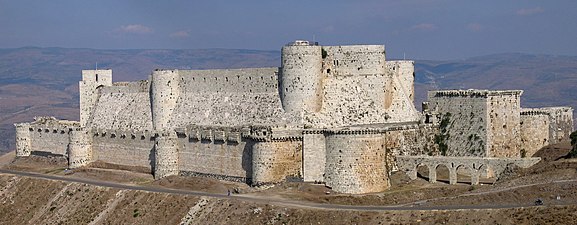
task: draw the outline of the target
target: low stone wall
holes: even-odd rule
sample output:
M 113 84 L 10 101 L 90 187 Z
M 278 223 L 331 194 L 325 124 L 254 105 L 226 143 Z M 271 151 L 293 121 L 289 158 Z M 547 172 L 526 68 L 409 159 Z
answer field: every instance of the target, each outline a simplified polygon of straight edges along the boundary
M 103 130 L 93 130 L 93 144 L 92 148 L 93 154 L 93 162 L 98 160 L 107 163 L 115 164 L 148 168 L 151 172 L 154 171 L 155 158 L 154 153 L 155 134 L 151 132 L 139 131 L 125 131 Z

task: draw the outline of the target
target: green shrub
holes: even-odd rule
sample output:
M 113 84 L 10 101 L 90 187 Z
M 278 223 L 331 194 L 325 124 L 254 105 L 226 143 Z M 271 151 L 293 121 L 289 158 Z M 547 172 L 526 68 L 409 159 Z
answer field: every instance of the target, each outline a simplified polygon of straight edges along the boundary
M 566 156 L 569 158 L 577 158 L 577 131 L 575 131 L 571 133 L 570 136 L 572 148 L 568 155 Z

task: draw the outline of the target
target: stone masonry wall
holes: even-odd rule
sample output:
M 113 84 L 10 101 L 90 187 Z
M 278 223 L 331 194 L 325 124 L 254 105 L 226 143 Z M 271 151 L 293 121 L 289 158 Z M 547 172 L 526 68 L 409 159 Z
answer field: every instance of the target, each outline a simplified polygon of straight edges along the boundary
M 80 110 L 80 122 L 81 126 L 85 127 L 89 123 L 90 117 L 93 112 L 93 108 L 98 100 L 99 96 L 99 88 L 106 86 L 112 86 L 112 70 L 82 70 L 82 79 L 79 83 Z
M 105 86 L 100 89 L 99 98 L 95 105 L 89 125 L 91 128 L 98 129 L 129 130 L 153 130 L 149 90 L 149 81 L 139 81 L 141 82 L 117 83 L 113 86 Z
M 174 111 L 177 106 L 177 102 L 182 91 L 182 85 L 178 70 L 155 70 L 150 77 L 150 103 L 152 114 L 152 123 L 154 130 L 165 130 L 171 128 L 169 124 Z
M 523 91 L 491 91 L 488 97 L 488 106 L 487 110 L 489 118 L 487 130 L 488 150 L 488 157 L 520 157 L 521 144 L 520 139 L 521 134 L 520 129 L 520 97 Z
M 549 115 L 550 122 L 550 126 L 549 131 L 551 143 L 557 143 L 569 140 L 569 135 L 574 131 L 573 122 L 573 109 L 570 107 L 548 107 L 544 108 L 540 108 L 540 110 L 546 111 Z
M 414 61 L 405 61 L 385 62 L 384 46 L 374 45 L 367 46 L 323 46 L 321 51 L 323 52 L 322 73 L 316 75 L 321 78 L 320 89 L 320 110 L 314 111 L 310 110 L 305 112 L 305 127 L 316 128 L 334 127 L 367 124 L 418 121 L 420 116 L 413 104 Z M 292 46 L 296 48 L 301 46 Z
M 440 121 L 439 128 L 439 134 L 435 136 L 435 143 L 439 145 L 439 150 L 441 155 L 450 156 L 475 156 L 482 157 L 487 156 L 487 126 L 488 122 L 487 113 L 488 103 L 485 95 L 476 91 L 428 91 L 429 108 L 437 112 L 439 116 L 438 121 Z
M 472 90 L 429 91 L 429 106 L 438 113 L 440 124 L 440 134 L 436 136 L 435 141 L 438 145 L 442 155 L 453 156 L 505 157 L 519 157 L 521 148 L 520 141 L 520 96 L 523 92 L 518 90 L 504 91 Z
M 323 182 L 324 180 L 326 159 L 326 145 L 325 134 L 320 132 L 312 132 L 303 134 L 303 180 L 306 182 Z
M 388 189 L 390 185 L 388 172 L 385 163 L 387 161 L 385 151 L 385 141 L 383 134 L 359 134 L 343 133 L 341 134 L 327 134 L 326 139 L 327 152 L 326 161 L 326 170 L 325 179 L 326 185 L 338 192 L 356 194 L 376 192 L 380 192 Z
M 253 174 L 252 179 L 253 184 L 257 185 L 271 183 L 276 183 L 284 181 L 288 178 L 302 178 L 302 141 L 298 140 L 293 141 L 279 141 L 259 142 L 255 142 L 253 146 L 252 170 Z
M 385 134 L 385 152 L 387 161 L 386 162 L 388 172 L 397 171 L 398 167 L 395 156 L 404 155 L 409 155 L 413 156 L 422 155 L 439 155 L 440 153 L 437 144 L 434 143 L 435 135 L 439 133 L 438 127 L 430 124 L 416 124 L 406 129 L 402 129 L 387 131 Z
M 387 67 L 387 71 L 390 75 L 390 81 L 388 82 L 391 86 L 386 87 L 385 92 L 390 93 L 385 99 L 385 107 L 390 117 L 389 121 L 396 122 L 415 121 L 419 120 L 420 114 L 414 104 L 414 79 L 415 75 L 414 70 L 414 61 L 402 60 L 397 61 L 387 61 L 386 65 Z
M 313 113 L 305 115 L 306 126 L 315 128 L 334 127 L 378 123 L 386 123 L 389 118 L 384 106 L 386 81 L 387 81 L 386 75 L 382 74 L 378 75 L 356 76 L 341 76 L 335 77 L 325 80 L 323 99 L 323 105 L 319 113 Z
M 549 145 L 550 140 L 549 137 L 549 115 L 545 113 L 537 111 L 529 110 L 524 109 L 521 113 L 521 121 L 520 125 L 521 131 L 521 157 L 530 157 L 543 147 Z
M 32 126 L 30 131 L 31 149 L 32 154 L 46 154 L 46 153 L 63 156 L 67 157 L 67 152 L 69 140 L 69 131 L 67 128 L 44 126 Z
M 153 172 L 155 162 L 155 158 L 153 149 L 155 141 L 154 133 L 150 132 L 136 131 L 126 131 L 104 130 L 95 130 L 93 133 L 93 144 L 92 148 L 94 161 L 100 160 L 107 163 L 132 166 L 140 167 Z
M 183 91 L 180 95 L 173 113 L 169 121 L 169 127 L 184 127 L 190 124 L 209 126 L 215 125 L 238 126 L 254 124 L 265 124 L 269 125 L 280 124 L 287 124 L 278 94 L 278 83 L 276 74 L 277 68 L 258 68 L 256 69 L 218 70 L 196 71 L 180 71 L 181 77 L 180 84 Z
M 302 119 L 301 113 L 305 111 L 310 112 L 315 112 L 319 111 L 321 104 L 321 95 L 323 78 L 321 74 L 323 62 L 322 61 L 323 53 L 320 46 L 312 46 L 308 45 L 302 46 L 293 46 L 289 45 L 282 48 L 281 70 L 279 76 L 279 94 L 283 108 L 287 113 L 292 114 L 297 118 L 294 122 L 300 124 Z
M 251 180 L 252 174 L 252 149 L 253 143 L 249 140 L 242 140 L 239 133 L 225 133 L 225 130 L 213 129 L 200 129 L 192 131 L 188 136 L 180 134 L 178 139 L 180 152 L 178 152 L 179 164 L 179 170 L 181 174 L 186 174 L 216 177 L 222 179 L 246 182 Z
M 92 134 L 89 129 L 81 128 L 76 128 L 69 132 L 70 136 L 69 149 L 68 153 L 69 165 L 68 163 L 69 168 L 76 168 L 87 165 L 91 162 L 93 158 L 92 145 L 93 145 L 92 138 Z
M 26 156 L 30 156 L 31 152 L 31 133 L 34 129 L 31 128 L 29 123 L 22 123 L 18 124 L 15 124 L 16 134 L 16 156 L 19 157 Z

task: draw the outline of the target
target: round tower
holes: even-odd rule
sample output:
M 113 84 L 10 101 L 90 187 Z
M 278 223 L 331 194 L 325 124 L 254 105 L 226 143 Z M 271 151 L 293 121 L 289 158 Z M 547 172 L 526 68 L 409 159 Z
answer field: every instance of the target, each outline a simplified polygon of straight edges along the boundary
M 286 112 L 298 115 L 302 114 L 305 110 L 309 112 L 318 112 L 321 107 L 322 90 L 321 86 L 322 58 L 322 46 L 312 45 L 305 41 L 297 41 L 282 48 L 281 62 L 282 66 L 279 81 L 279 92 L 283 108 Z
M 69 132 L 69 145 L 68 154 L 69 168 L 77 168 L 86 165 L 92 161 L 92 136 L 88 129 L 82 128 L 76 128 Z
M 160 179 L 164 177 L 174 175 L 178 175 L 179 172 L 178 167 L 178 142 L 177 138 L 176 133 L 166 131 L 161 133 L 156 137 L 155 150 L 155 162 L 154 175 L 155 179 Z
M 388 172 L 386 167 L 385 142 L 383 136 L 372 134 L 367 134 L 362 131 L 349 131 L 351 132 L 333 133 L 326 136 L 326 156 L 325 179 L 326 185 L 330 187 L 337 192 L 353 194 L 359 194 L 376 192 L 380 192 L 386 190 L 390 187 Z
M 21 123 L 19 124 L 15 124 L 16 132 L 16 156 L 19 157 L 26 156 L 30 156 L 31 152 L 31 143 L 30 124 L 28 123 Z
M 151 76 L 151 82 L 150 95 L 151 101 L 153 126 L 155 130 L 163 130 L 168 128 L 168 124 L 170 121 L 171 116 L 176 106 L 177 101 L 180 94 L 180 83 L 178 70 L 155 70 Z

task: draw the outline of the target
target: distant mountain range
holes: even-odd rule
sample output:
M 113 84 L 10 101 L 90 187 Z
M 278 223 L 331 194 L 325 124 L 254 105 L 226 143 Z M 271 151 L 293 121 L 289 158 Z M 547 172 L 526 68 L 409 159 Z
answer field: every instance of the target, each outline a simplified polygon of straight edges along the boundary
M 198 69 L 258 67 L 269 67 L 280 66 L 280 51 L 240 50 L 230 49 L 172 50 L 107 50 L 27 47 L 15 49 L 0 49 L 0 151 L 14 150 L 14 128 L 12 124 L 16 122 L 31 121 L 34 116 L 49 115 L 62 119 L 78 120 L 78 83 L 82 69 L 107 68 L 113 69 L 114 81 L 129 81 L 147 79 L 152 70 L 157 68 Z M 521 89 L 525 91 L 522 97 L 522 107 L 558 106 L 567 105 L 577 109 L 577 57 L 573 56 L 514 54 L 490 55 L 460 60 L 437 61 L 433 60 L 416 60 L 416 104 L 418 108 L 426 98 L 426 91 L 434 89 Z

